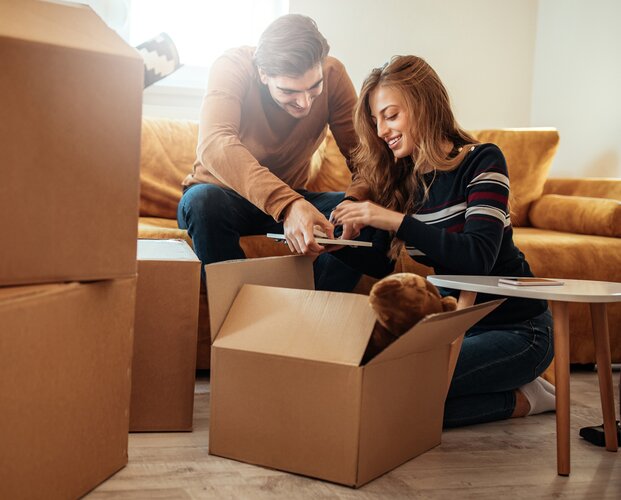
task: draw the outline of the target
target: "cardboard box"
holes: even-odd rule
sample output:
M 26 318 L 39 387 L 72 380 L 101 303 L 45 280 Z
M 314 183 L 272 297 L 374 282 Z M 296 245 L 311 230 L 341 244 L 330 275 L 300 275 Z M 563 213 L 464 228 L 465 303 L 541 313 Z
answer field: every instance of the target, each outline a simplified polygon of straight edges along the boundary
M 77 4 L 21 0 L 0 2 L 0 110 L 0 226 L 7 237 L 0 247 L 0 286 L 35 283 L 108 279 L 135 275 L 138 207 L 141 112 L 143 85 L 143 61 L 135 50 L 128 45 L 88 7 Z
M 199 303 L 199 321 L 197 333 L 197 357 L 196 370 L 208 370 L 210 367 L 211 345 L 211 337 L 210 328 L 209 309 L 205 287 L 202 285 Z
M 192 431 L 192 425 L 196 361 L 200 274 L 201 262 L 183 240 L 138 240 L 138 272 L 130 417 L 130 431 Z
M 0 499 L 64 499 L 80 497 L 127 464 L 131 354 L 132 350 L 135 282 L 136 277 L 85 284 L 75 283 L 0 288 Z
M 450 344 L 467 329 L 497 306 L 502 300 L 432 316 L 422 321 L 364 366 L 360 363 L 375 323 L 375 316 L 365 295 L 312 291 L 312 264 L 310 259 L 299 257 L 278 257 L 206 265 L 211 319 L 215 340 L 212 346 L 211 383 L 210 454 L 301 474 L 356 487 L 366 483 L 440 443 L 445 398 L 448 390 Z M 283 287 L 247 284 L 262 282 L 269 285 L 281 283 Z

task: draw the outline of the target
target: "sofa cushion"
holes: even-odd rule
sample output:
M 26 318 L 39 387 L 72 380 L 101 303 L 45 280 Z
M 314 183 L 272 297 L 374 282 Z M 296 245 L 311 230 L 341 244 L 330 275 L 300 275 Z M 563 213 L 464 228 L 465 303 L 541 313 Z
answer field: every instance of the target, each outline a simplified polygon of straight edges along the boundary
M 529 129 L 502 129 L 473 131 L 472 133 L 480 143 L 494 143 L 501 149 L 506 159 L 509 174 L 511 189 L 511 219 L 514 226 L 529 226 L 528 214 L 531 203 L 541 197 L 548 172 L 557 149 L 559 140 L 558 130 L 550 128 L 531 128 Z
M 621 238 L 614 238 L 599 236 L 582 235 L 526 227 L 514 229 L 514 239 L 516 244 L 525 255 L 535 276 L 575 279 L 621 282 Z M 589 308 L 587 304 L 569 304 L 571 346 L 570 363 L 593 363 L 595 359 Z M 621 303 L 607 304 L 612 361 L 617 362 L 621 361 L 621 330 L 618 326 L 621 322 Z
M 176 220 L 164 218 L 146 217 L 139 217 L 138 236 L 139 239 L 178 239 L 185 240 L 192 248 L 192 242 L 186 230 L 178 229 Z
M 138 238 L 143 239 L 183 239 L 192 247 L 192 241 L 186 230 L 178 229 L 176 220 L 164 218 L 148 217 L 139 217 Z M 261 235 L 255 236 L 245 236 L 240 239 L 240 244 L 244 252 L 248 258 L 266 257 L 273 256 L 291 255 L 287 245 L 280 243 Z
M 538 228 L 573 233 L 604 236 L 621 237 L 621 201 L 609 199 L 576 196 L 554 195 L 544 195 L 533 203 L 529 212 L 529 217 L 533 227 Z
M 315 152 L 311 160 L 309 179 L 307 182 L 307 189 L 317 192 L 344 191 L 349 185 L 351 181 L 351 173 L 340 151 L 332 134 L 328 131 L 327 135 L 321 145 Z
M 601 236 L 591 236 L 527 227 L 529 228 L 517 228 L 514 232 L 514 240 L 519 249 L 524 253 L 535 276 L 607 281 L 621 281 L 621 238 L 613 238 Z
M 140 215 L 172 219 L 176 220 L 177 205 L 182 193 L 181 181 L 191 172 L 195 158 L 198 130 L 198 123 L 184 120 L 171 120 L 152 118 L 143 118 L 140 175 Z

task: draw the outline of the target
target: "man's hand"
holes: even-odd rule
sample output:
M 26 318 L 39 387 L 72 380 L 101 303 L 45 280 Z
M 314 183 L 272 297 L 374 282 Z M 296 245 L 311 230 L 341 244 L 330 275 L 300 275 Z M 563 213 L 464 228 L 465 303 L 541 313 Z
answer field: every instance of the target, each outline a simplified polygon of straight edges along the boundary
M 285 210 L 284 221 L 284 234 L 289 247 L 292 252 L 308 255 L 317 255 L 326 249 L 320 245 L 315 241 L 314 230 L 314 226 L 318 226 L 326 234 L 328 238 L 334 238 L 334 226 L 324 217 L 322 213 L 310 203 L 304 199 L 300 198 L 291 203 Z
M 332 214 L 332 219 L 335 223 L 344 227 L 344 231 L 349 226 L 353 232 L 358 231 L 365 226 L 371 226 L 380 229 L 396 232 L 400 226 L 403 220 L 404 214 L 388 209 L 369 201 L 364 202 L 346 203 L 342 203 L 336 207 Z

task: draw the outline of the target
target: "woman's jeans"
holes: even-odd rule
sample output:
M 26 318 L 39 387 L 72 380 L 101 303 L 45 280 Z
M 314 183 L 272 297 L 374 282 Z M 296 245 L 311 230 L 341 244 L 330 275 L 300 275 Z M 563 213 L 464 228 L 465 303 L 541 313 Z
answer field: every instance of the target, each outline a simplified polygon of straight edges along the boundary
M 475 326 L 466 332 L 446 402 L 444 417 L 444 427 L 454 427 L 486 422 L 508 418 L 512 415 L 516 402 L 514 390 L 532 381 L 545 371 L 553 359 L 552 318 L 550 311 L 546 311 L 540 315 L 519 324 Z
M 179 228 L 187 229 L 193 243 L 194 250 L 203 265 L 222 261 L 246 258 L 239 241 L 241 236 L 262 235 L 269 233 L 283 233 L 283 224 L 277 222 L 235 191 L 212 184 L 196 184 L 186 189 L 178 205 L 177 216 Z M 361 275 L 331 255 L 324 252 L 314 261 L 315 289 L 347 292 L 351 291 L 359 281 Z M 300 190 L 298 192 L 328 218 L 331 212 L 343 199 L 345 193 L 333 192 L 318 193 Z M 204 279 L 204 268 L 201 273 Z

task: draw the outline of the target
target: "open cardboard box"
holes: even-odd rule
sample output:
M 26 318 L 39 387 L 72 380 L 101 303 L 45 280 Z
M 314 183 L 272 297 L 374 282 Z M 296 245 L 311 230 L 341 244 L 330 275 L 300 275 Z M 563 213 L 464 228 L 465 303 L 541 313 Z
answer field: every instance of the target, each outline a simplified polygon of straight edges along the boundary
M 219 263 L 206 266 L 212 334 L 210 444 L 211 454 L 301 474 L 356 487 L 366 483 L 440 443 L 444 404 L 453 368 L 449 362 L 451 346 L 471 326 L 495 308 L 501 300 L 427 317 L 364 366 L 360 364 L 375 323 L 375 315 L 364 295 L 313 291 L 312 259 L 304 257 L 289 256 Z
M 0 2 L 0 111 L 0 226 L 6 236 L 0 249 L 0 286 L 52 282 L 112 279 L 135 275 L 139 185 L 140 136 L 144 65 L 139 53 L 126 43 L 87 6 L 71 3 L 20 0 Z
M 136 311 L 132 373 L 132 386 L 130 416 L 130 431 L 192 431 L 199 302 L 200 269 L 201 263 L 187 243 L 181 240 L 138 240 L 138 273 L 136 299 Z

